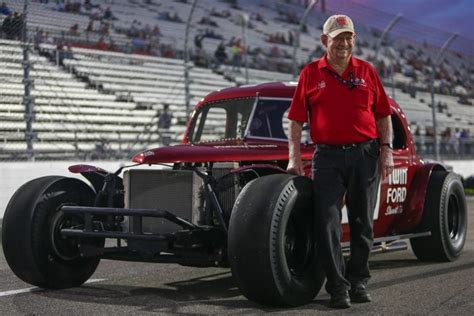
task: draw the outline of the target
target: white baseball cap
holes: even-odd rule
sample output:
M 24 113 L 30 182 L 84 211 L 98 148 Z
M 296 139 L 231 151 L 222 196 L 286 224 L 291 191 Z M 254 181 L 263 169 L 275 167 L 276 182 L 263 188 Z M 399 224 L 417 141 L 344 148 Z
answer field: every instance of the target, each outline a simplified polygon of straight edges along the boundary
M 340 34 L 344 32 L 348 32 L 355 33 L 353 21 L 347 16 L 345 15 L 333 15 L 328 18 L 324 24 L 323 29 L 323 34 L 327 35 L 333 38 Z

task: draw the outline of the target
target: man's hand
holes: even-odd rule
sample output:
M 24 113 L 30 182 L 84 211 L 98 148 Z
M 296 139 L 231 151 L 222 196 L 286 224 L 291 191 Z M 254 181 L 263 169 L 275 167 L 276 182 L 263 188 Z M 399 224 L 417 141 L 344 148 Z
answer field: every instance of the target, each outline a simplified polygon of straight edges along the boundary
M 300 176 L 304 175 L 304 170 L 303 165 L 301 159 L 290 159 L 287 168 L 287 172 L 290 174 L 298 175 Z
M 391 174 L 394 168 L 394 164 L 392 152 L 392 149 L 389 148 L 385 146 L 382 146 L 381 149 L 379 160 L 380 168 L 382 177 L 382 181 L 384 179 Z
M 300 148 L 301 144 L 301 136 L 303 123 L 301 122 L 290 120 L 289 125 L 289 162 L 287 167 L 287 171 L 289 174 L 300 175 L 304 175 L 304 171 L 302 162 Z

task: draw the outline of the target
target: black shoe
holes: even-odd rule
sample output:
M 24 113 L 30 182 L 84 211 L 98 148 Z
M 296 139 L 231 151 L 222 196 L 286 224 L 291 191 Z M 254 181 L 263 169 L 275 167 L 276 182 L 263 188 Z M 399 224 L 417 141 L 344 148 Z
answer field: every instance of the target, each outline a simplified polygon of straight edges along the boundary
M 351 302 L 358 303 L 363 303 L 369 302 L 373 301 L 365 286 L 364 285 L 360 285 L 351 289 L 349 292 Z
M 343 292 L 331 295 L 330 306 L 331 308 L 335 308 L 342 309 L 351 307 L 351 302 L 349 297 L 348 290 Z

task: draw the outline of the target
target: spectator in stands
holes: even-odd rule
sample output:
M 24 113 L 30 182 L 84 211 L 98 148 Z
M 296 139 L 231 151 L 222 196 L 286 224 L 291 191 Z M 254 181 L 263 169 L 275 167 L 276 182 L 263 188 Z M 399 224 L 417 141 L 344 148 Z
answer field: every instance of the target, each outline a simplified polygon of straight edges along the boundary
M 163 45 L 161 50 L 161 54 L 163 57 L 170 58 L 176 58 L 176 50 L 170 45 Z
M 56 51 L 57 57 L 57 61 L 60 66 L 64 66 L 64 59 L 72 58 L 72 52 L 69 46 L 69 48 L 65 44 L 61 42 L 59 43 L 58 43 Z
M 83 5 L 85 10 L 88 11 L 90 11 L 92 9 L 92 5 L 90 0 L 84 0 L 84 1 Z
M 168 146 L 171 142 L 171 138 L 169 134 L 169 130 L 171 126 L 172 119 L 172 115 L 169 111 L 169 104 L 164 103 L 166 104 L 163 104 L 163 109 L 162 111 L 158 111 L 157 115 L 158 117 L 158 131 L 162 145 L 164 146 Z
M 267 69 L 268 65 L 268 61 L 267 60 L 261 49 L 258 49 L 255 53 L 254 57 L 253 58 L 254 63 L 254 67 L 258 69 Z
M 87 26 L 85 31 L 87 32 L 85 33 L 90 33 L 94 31 L 94 21 L 91 19 L 90 19 Z
M 450 127 L 446 127 L 444 131 L 441 133 L 440 152 L 443 153 L 450 153 L 451 149 L 450 146 L 452 145 L 450 144 L 452 131 Z
M 426 126 L 425 129 L 425 141 L 424 141 L 426 149 L 426 153 L 428 154 L 432 154 L 434 151 L 434 128 L 431 126 Z
M 6 4 L 7 3 L 3 2 L 2 3 L 0 6 L 0 14 L 8 16 L 12 13 L 10 9 Z
M 152 34 L 156 37 L 157 37 L 161 36 L 161 32 L 159 26 L 155 24 L 154 29 L 153 27 Z
M 134 50 L 142 50 L 144 49 L 146 44 L 144 40 L 141 38 L 137 36 L 132 39 L 131 43 Z
M 242 58 L 244 51 L 244 49 L 241 44 L 240 39 L 239 39 L 234 42 L 234 44 L 231 48 L 232 62 L 232 71 L 235 72 L 240 72 L 241 62 L 242 62 Z
M 34 37 L 34 47 L 36 50 L 40 50 L 40 43 L 41 45 L 44 41 L 44 37 L 43 32 L 40 28 L 36 28 L 35 34 Z
M 413 135 L 414 136 L 415 146 L 416 149 L 418 153 L 422 153 L 424 148 L 424 137 L 421 133 L 421 130 L 419 125 L 416 125 L 416 128 Z
M 101 36 L 97 43 L 94 46 L 95 49 L 103 50 L 107 50 L 109 49 L 109 45 L 105 42 L 105 40 L 103 36 Z
M 452 154 L 459 154 L 460 135 L 460 130 L 457 128 L 456 128 L 451 131 L 449 142 Z
M 100 35 L 104 36 L 108 36 L 109 34 L 109 23 L 101 21 L 100 30 Z
M 257 12 L 258 13 L 252 13 L 251 15 L 251 19 L 253 19 L 266 25 L 267 25 L 267 23 L 264 19 L 264 18 L 261 14 Z
M 290 31 L 292 30 L 288 31 L 288 42 L 287 40 L 288 45 L 291 45 L 291 47 L 294 43 L 294 36 L 292 31 Z
M 204 35 L 203 35 L 200 30 L 199 33 L 195 35 L 194 39 L 194 43 L 196 50 L 201 49 L 202 49 L 202 42 L 204 38 Z
M 13 14 L 10 13 L 3 21 L 2 26 L 2 30 L 5 35 L 6 38 L 9 39 L 13 39 L 14 35 L 13 15 Z
M 70 35 L 76 36 L 79 35 L 79 26 L 77 22 L 76 24 L 72 25 L 69 30 Z
M 110 7 L 109 8 L 108 6 L 104 12 L 103 19 L 110 20 L 114 20 L 116 19 L 113 14 Z
M 68 0 L 66 3 L 65 10 L 66 12 L 73 13 L 80 13 L 81 7 L 81 2 L 77 0 L 72 2 Z
M 470 133 L 469 129 L 465 128 L 464 130 L 463 128 L 460 134 L 460 150 L 461 154 L 470 154 Z
M 102 139 L 97 143 L 96 142 L 95 146 L 94 152 L 91 153 L 91 159 L 96 160 L 103 160 L 109 158 L 107 157 L 108 147 L 107 141 L 106 139 Z
M 215 64 L 216 68 L 217 68 L 222 64 L 226 62 L 228 57 L 226 51 L 226 49 L 224 43 L 225 42 L 221 42 L 216 49 L 214 53 L 215 60 Z
M 64 1 L 56 0 L 55 3 L 54 9 L 58 11 L 62 11 L 61 12 L 65 11 L 65 5 Z
M 23 16 L 24 18 L 23 14 L 19 14 L 16 12 L 14 12 L 11 23 L 11 27 L 10 32 L 13 39 L 20 40 L 22 36 L 24 23 Z
M 95 20 L 100 20 L 103 16 L 103 10 L 100 5 L 96 5 L 98 6 L 93 6 L 90 13 L 90 17 Z

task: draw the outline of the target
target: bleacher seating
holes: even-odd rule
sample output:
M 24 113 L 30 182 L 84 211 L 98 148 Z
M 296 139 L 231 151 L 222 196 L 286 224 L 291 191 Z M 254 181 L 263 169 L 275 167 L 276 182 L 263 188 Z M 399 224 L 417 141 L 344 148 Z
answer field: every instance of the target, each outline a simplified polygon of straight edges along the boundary
M 91 1 L 95 5 L 110 6 L 114 19 L 105 22 L 111 25 L 106 35 L 99 31 L 85 32 L 90 20 L 90 12 L 75 14 L 56 11 L 54 4 L 45 4 L 35 1 L 30 2 L 28 14 L 28 35 L 32 43 L 38 29 L 49 33 L 39 48 L 30 52 L 31 74 L 34 84 L 31 94 L 34 98 L 35 114 L 33 126 L 36 133 L 35 150 L 50 157 L 74 155 L 90 158 L 88 152 L 107 149 L 110 156 L 126 156 L 136 150 L 160 145 L 160 137 L 156 127 L 157 115 L 164 105 L 168 103 L 173 114 L 172 143 L 179 142 L 186 126 L 182 124 L 188 114 L 185 104 L 183 73 L 185 65 L 182 58 L 185 38 L 185 23 L 167 21 L 160 18 L 163 12 L 172 12 L 185 21 L 190 11 L 190 1 L 160 1 L 115 0 L 111 2 Z M 227 54 L 231 57 L 229 39 L 243 37 L 242 15 L 249 12 L 250 24 L 246 33 L 250 66 L 255 64 L 251 52 L 257 48 L 264 52 L 269 65 L 291 64 L 292 45 L 267 42 L 268 37 L 276 32 L 281 32 L 286 37 L 298 27 L 283 20 L 280 12 L 302 13 L 304 7 L 267 0 L 257 1 L 245 0 L 238 1 L 245 10 L 233 8 L 227 3 L 217 0 L 203 0 L 198 2 L 189 36 L 189 48 L 192 56 L 197 53 L 192 38 L 211 29 L 222 39 L 204 37 L 203 48 L 207 65 L 212 63 L 214 51 L 221 42 L 225 43 Z M 0 117 L 2 124 L 0 131 L 0 160 L 14 155 L 20 159 L 25 155 L 25 118 L 22 45 L 18 41 L 0 40 Z M 378 60 L 388 67 L 396 63 L 402 68 L 394 73 L 395 97 L 403 109 L 412 125 L 431 126 L 431 97 L 425 88 L 430 71 L 414 69 L 409 63 L 409 57 L 418 54 L 417 48 L 399 40 L 391 47 L 383 47 L 378 54 Z M 247 84 L 246 72 L 242 66 L 235 72 L 230 62 L 215 69 L 201 68 L 189 62 L 190 73 L 191 107 L 211 91 L 234 85 Z M 138 54 L 124 53 L 134 51 L 133 38 L 126 34 L 135 24 L 142 28 L 159 26 L 160 32 L 154 39 L 160 45 L 170 46 L 178 58 L 168 58 L 146 55 L 151 53 L 142 51 Z M 436 94 L 436 102 L 447 104 L 447 108 L 437 114 L 441 128 L 452 126 L 472 130 L 473 115 L 472 106 L 459 104 L 456 96 Z M 309 62 L 310 54 L 319 46 L 320 27 L 328 15 L 314 11 L 307 32 L 302 32 L 296 58 L 299 65 Z M 359 48 L 357 56 L 374 61 L 376 37 L 368 26 L 358 22 L 358 42 L 367 43 Z M 292 74 L 266 70 L 249 68 L 249 84 L 267 81 L 294 81 Z M 55 41 L 72 43 L 72 56 L 60 61 Z M 461 57 L 450 54 L 448 74 L 463 70 L 464 61 Z M 102 40 L 115 46 L 106 46 L 109 50 L 85 49 Z M 7 5 L 15 11 L 23 11 L 22 1 L 8 0 Z M 209 16 L 217 23 L 218 27 L 200 24 L 199 19 Z M 400 89 L 405 86 L 417 87 L 416 97 L 412 97 Z M 229 18 L 211 16 L 212 10 L 229 12 Z M 458 93 L 473 93 L 458 83 L 453 89 Z M 426 49 L 424 59 L 433 58 L 437 51 Z M 386 77 L 387 93 L 391 93 L 392 78 Z M 74 35 L 68 30 L 77 23 L 79 31 Z M 271 56 L 271 51 L 277 47 L 280 56 Z M 434 87 L 439 88 L 442 83 L 436 79 Z M 219 129 L 219 117 L 212 128 Z M 256 19 L 254 14 L 261 14 L 263 20 Z M 412 73 L 417 76 L 416 82 L 412 78 Z M 96 27 L 101 23 L 94 21 Z

